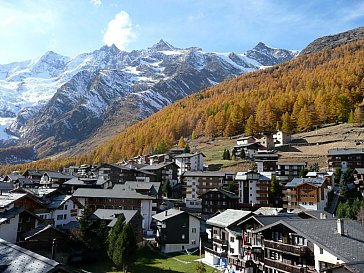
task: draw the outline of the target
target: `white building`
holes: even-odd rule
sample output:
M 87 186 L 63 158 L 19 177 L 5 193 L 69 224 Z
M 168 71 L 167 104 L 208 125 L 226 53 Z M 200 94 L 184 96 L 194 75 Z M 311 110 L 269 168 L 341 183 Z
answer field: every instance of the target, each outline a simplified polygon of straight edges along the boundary
M 291 140 L 291 135 L 282 131 L 278 131 L 274 134 L 273 135 L 274 143 L 276 147 L 279 146 L 281 146 L 290 142 Z
M 263 172 L 250 171 L 246 172 L 238 172 L 234 180 L 237 181 L 239 186 L 239 203 L 253 206 L 254 205 L 267 205 L 269 201 L 269 192 L 270 182 L 272 178 L 272 172 Z
M 178 174 L 179 178 L 184 172 L 189 171 L 202 171 L 204 168 L 204 159 L 205 155 L 202 153 L 193 153 L 195 154 L 189 153 L 183 153 L 185 154 L 176 155 L 174 158 L 175 164 L 179 167 Z

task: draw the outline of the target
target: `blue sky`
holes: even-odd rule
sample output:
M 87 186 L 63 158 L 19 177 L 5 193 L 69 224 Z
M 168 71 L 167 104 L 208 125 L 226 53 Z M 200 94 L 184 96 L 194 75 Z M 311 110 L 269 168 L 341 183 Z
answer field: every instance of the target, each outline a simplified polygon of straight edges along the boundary
M 184 48 L 192 46 L 200 47 L 206 51 L 231 52 L 241 53 L 253 47 L 261 41 L 273 47 L 292 49 L 303 49 L 308 43 L 321 36 L 333 34 L 364 25 L 364 0 L 218 0 L 0 0 L 0 63 L 2 64 L 39 57 L 47 51 L 52 50 L 60 54 L 73 57 L 78 54 L 95 50 L 106 44 L 115 44 L 121 49 L 128 51 L 150 47 L 162 38 L 176 47 Z

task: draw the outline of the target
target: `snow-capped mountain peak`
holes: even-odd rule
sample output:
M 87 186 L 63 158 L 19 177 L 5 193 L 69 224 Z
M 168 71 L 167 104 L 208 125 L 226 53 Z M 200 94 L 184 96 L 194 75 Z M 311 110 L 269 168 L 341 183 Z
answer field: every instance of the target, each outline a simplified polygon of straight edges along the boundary
M 119 50 L 115 45 L 105 46 L 92 52 L 81 54 L 73 58 L 66 57 L 50 51 L 33 60 L 0 66 L 0 123 L 6 130 L 19 138 L 19 143 L 35 144 L 35 149 L 41 148 L 41 156 L 52 154 L 68 148 L 98 132 L 108 132 L 111 124 L 121 126 L 146 117 L 154 113 L 170 103 L 229 78 L 253 71 L 264 65 L 258 57 L 274 58 L 276 62 L 282 61 L 280 50 L 272 49 L 260 43 L 252 51 L 253 55 L 245 54 L 206 52 L 197 47 L 179 49 L 161 39 L 158 43 L 147 49 L 128 52 Z

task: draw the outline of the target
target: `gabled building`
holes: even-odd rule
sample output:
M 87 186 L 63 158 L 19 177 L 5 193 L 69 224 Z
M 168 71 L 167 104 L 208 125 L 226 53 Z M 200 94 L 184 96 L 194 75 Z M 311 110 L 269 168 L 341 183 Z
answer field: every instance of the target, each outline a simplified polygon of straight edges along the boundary
M 250 143 L 246 144 L 236 145 L 233 147 L 233 153 L 238 157 L 240 157 L 242 150 L 244 150 L 245 158 L 248 159 L 252 159 L 258 154 L 259 150 L 260 150 L 264 149 L 264 145 L 263 147 L 260 143 Z
M 238 209 L 239 197 L 239 196 L 232 192 L 222 189 L 212 189 L 199 196 L 199 197 L 202 201 L 202 214 L 204 217 L 213 215 L 220 211 L 223 211 L 227 209 Z
M 255 230 L 253 232 L 261 235 L 263 239 L 262 246 L 264 250 L 264 257 L 262 261 L 264 272 L 271 272 L 275 270 L 287 272 L 334 272 L 335 268 L 339 265 L 358 263 L 362 263 L 364 255 L 364 231 L 363 227 L 353 220 L 341 219 L 327 219 L 323 220 L 311 219 L 291 219 L 278 221 Z M 349 272 L 347 271 L 335 271 L 338 272 Z
M 241 230 L 237 226 L 238 223 L 252 215 L 252 212 L 248 211 L 228 209 L 223 212 L 207 220 L 206 224 L 209 228 L 209 238 L 211 241 L 211 245 L 205 248 L 205 256 L 204 261 L 212 266 L 216 266 L 227 265 L 229 255 L 241 255 Z
M 136 236 L 137 242 L 141 242 L 143 238 L 143 231 L 142 224 L 143 218 L 138 210 L 130 210 L 110 209 L 98 209 L 90 216 L 90 220 L 98 224 L 102 221 L 106 222 L 108 228 L 112 228 L 115 224 L 118 218 L 121 214 L 125 219 L 125 224 L 129 224 L 131 225 Z
M 73 178 L 74 178 L 74 176 L 57 172 L 45 171 L 47 172 L 44 172 L 40 180 L 39 185 L 40 187 L 51 188 L 57 188 L 61 187 L 63 183 Z
M 255 143 L 256 139 L 252 136 L 246 136 L 244 137 L 239 137 L 236 141 L 236 145 L 240 146 L 243 145 Z
M 151 233 L 152 231 L 150 225 L 152 220 L 152 216 L 156 214 L 159 202 L 158 191 L 160 187 L 160 183 L 157 191 L 154 185 L 159 182 L 149 183 L 149 187 L 145 187 L 145 184 L 140 184 L 137 182 L 131 182 L 130 184 L 122 185 L 116 185 L 111 189 L 94 189 L 80 188 L 74 192 L 73 196 L 77 198 L 83 206 L 88 206 L 92 211 L 96 211 L 98 209 L 112 209 L 135 210 L 139 210 L 143 218 L 143 229 L 145 233 Z
M 2 272 L 7 273 L 27 272 L 28 273 L 70 273 L 74 271 L 55 261 L 13 244 L 5 240 L 0 239 L 0 263 Z
M 274 143 L 275 147 L 280 146 L 281 146 L 290 142 L 291 140 L 291 135 L 282 131 L 278 131 L 274 134 L 273 135 Z
M 356 168 L 353 173 L 354 180 L 354 184 L 355 184 L 357 190 L 364 194 L 364 168 Z
M 153 216 L 157 226 L 156 241 L 158 242 L 158 246 L 163 253 L 180 252 L 184 250 L 188 250 L 200 247 L 199 246 L 200 234 L 200 220 L 194 216 L 185 211 L 173 209 L 169 209 Z
M 284 196 L 283 201 L 285 201 L 284 208 L 290 209 L 303 208 L 309 210 L 324 210 L 327 204 L 328 200 L 328 193 L 331 189 L 331 186 L 329 186 L 327 180 L 323 178 L 295 178 L 290 182 L 285 185 L 285 189 L 283 192 Z
M 113 184 L 106 176 L 100 176 L 96 178 L 79 177 L 75 177 L 63 183 L 61 187 L 62 190 L 69 194 L 71 194 L 76 190 L 79 188 L 96 188 L 103 189 L 112 188 Z

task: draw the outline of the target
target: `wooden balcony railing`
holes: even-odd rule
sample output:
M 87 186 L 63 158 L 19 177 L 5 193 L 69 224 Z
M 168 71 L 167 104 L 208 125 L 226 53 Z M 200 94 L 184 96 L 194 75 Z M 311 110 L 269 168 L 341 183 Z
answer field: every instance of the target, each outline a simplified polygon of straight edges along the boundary
M 309 248 L 306 246 L 297 246 L 268 240 L 264 240 L 263 242 L 264 246 L 265 247 L 274 249 L 280 251 L 292 254 L 294 255 L 303 256 L 307 255 L 309 252 Z
M 264 258 L 263 263 L 266 265 L 264 266 L 269 266 L 277 269 L 280 270 L 293 273 L 308 273 L 315 272 L 310 267 L 295 265 L 287 264 L 280 261 L 268 259 L 269 258 Z
M 215 251 L 212 249 L 208 247 L 204 247 L 205 252 L 208 252 L 215 256 L 225 258 L 227 258 L 227 252 L 223 251 L 225 252 L 219 252 Z

